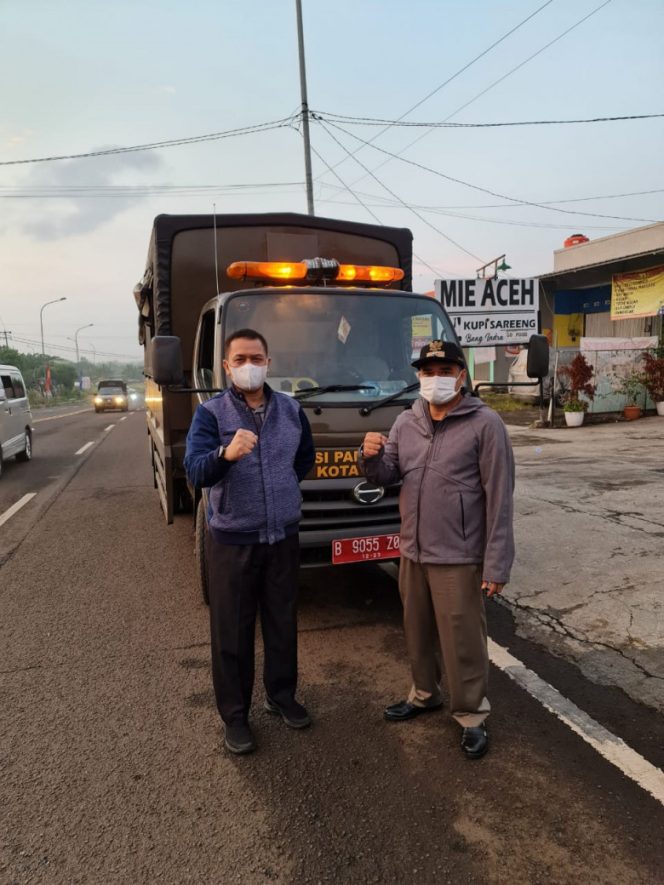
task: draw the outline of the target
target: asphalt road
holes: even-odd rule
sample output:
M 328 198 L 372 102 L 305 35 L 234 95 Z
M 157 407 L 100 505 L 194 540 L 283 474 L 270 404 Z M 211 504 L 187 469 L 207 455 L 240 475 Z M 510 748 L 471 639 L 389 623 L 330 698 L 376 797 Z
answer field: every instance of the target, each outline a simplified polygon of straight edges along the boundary
M 153 489 L 142 414 L 96 416 L 89 411 L 36 424 L 34 461 L 8 465 L 0 484 L 0 516 L 27 494 L 37 494 L 0 527 L 0 883 L 371 883 L 655 883 L 664 869 L 664 807 L 502 671 L 492 667 L 491 753 L 478 763 L 464 759 L 458 747 L 458 727 L 442 712 L 400 725 L 383 723 L 382 706 L 403 696 L 408 683 L 398 597 L 392 572 L 373 566 L 302 572 L 300 628 L 301 696 L 316 719 L 310 731 L 293 732 L 261 711 L 262 693 L 258 684 L 253 720 L 260 749 L 254 756 L 235 758 L 225 755 L 210 685 L 206 609 L 195 594 L 192 525 L 185 517 L 166 527 Z M 609 730 L 654 765 L 664 766 L 662 719 L 616 690 L 590 684 L 575 668 L 514 635 L 506 609 L 489 604 L 491 637 Z

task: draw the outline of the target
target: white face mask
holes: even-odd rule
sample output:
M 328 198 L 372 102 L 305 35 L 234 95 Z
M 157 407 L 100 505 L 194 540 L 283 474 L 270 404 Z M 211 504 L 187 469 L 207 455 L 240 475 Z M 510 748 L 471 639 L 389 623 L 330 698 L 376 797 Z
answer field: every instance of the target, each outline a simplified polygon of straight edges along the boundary
M 246 363 L 239 367 L 230 367 L 230 374 L 234 385 L 242 391 L 251 392 L 259 390 L 266 381 L 268 365 L 258 366 L 250 363 Z
M 450 401 L 455 398 L 459 392 L 456 385 L 459 379 L 457 376 L 422 376 L 420 379 L 420 395 L 428 402 L 434 405 L 442 405 Z

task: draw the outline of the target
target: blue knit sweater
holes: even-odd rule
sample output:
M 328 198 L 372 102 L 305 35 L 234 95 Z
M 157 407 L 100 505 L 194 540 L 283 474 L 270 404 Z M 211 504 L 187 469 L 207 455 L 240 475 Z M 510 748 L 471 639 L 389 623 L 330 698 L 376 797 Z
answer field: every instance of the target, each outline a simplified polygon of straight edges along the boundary
M 232 387 L 198 406 L 188 434 L 184 464 L 190 482 L 197 488 L 210 488 L 208 518 L 211 533 L 219 542 L 238 544 L 275 543 L 296 532 L 301 515 L 301 496 L 299 484 L 314 464 L 314 446 L 309 423 L 299 403 L 290 396 L 273 391 L 266 385 L 265 390 L 267 402 L 263 421 L 261 426 L 241 393 Z M 237 430 L 243 428 L 258 434 L 258 443 L 250 454 L 233 463 L 218 458 L 219 447 L 230 443 Z

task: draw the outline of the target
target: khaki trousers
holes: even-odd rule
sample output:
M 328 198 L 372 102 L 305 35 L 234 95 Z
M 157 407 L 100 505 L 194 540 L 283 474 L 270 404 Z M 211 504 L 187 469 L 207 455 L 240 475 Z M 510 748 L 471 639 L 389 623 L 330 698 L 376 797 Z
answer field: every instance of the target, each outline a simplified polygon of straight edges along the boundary
M 488 655 L 486 617 L 481 587 L 482 573 L 480 565 L 430 565 L 417 563 L 401 555 L 399 585 L 404 611 L 404 627 L 412 675 L 412 685 L 408 701 L 419 706 L 434 706 L 442 702 L 441 683 L 441 651 L 450 699 L 450 713 L 464 727 L 479 726 L 491 711 L 487 697 L 489 664 Z

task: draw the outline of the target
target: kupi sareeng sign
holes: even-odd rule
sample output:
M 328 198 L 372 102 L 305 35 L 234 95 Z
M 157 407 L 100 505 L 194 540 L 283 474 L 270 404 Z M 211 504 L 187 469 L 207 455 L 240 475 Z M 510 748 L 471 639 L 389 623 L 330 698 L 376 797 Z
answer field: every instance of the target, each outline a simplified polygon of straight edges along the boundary
M 527 343 L 532 335 L 538 333 L 539 292 L 537 279 L 462 279 L 443 279 L 435 281 L 436 294 L 449 315 L 462 346 L 469 347 L 504 345 Z

